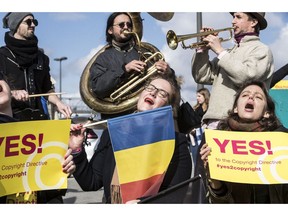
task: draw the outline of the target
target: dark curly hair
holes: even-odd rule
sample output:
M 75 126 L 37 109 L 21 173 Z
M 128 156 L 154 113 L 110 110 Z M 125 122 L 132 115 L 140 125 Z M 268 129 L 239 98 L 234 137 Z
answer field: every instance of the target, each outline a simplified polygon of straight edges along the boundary
M 234 110 L 237 106 L 238 99 L 245 88 L 251 85 L 256 85 L 260 87 L 264 93 L 267 103 L 267 110 L 269 113 L 269 117 L 267 118 L 262 118 L 258 120 L 258 123 L 263 127 L 265 131 L 272 131 L 278 128 L 281 124 L 280 120 L 277 117 L 275 111 L 275 104 L 272 98 L 269 94 L 266 86 L 263 82 L 256 80 L 251 80 L 246 82 L 245 82 L 238 91 L 235 96 L 234 104 L 233 105 L 232 109 L 228 111 L 228 117 L 220 121 L 217 128 L 221 130 L 230 130 L 231 128 L 229 127 L 228 120 L 232 118 L 233 119 L 237 121 L 239 121 L 240 120 L 238 114 L 233 112 L 235 111 Z

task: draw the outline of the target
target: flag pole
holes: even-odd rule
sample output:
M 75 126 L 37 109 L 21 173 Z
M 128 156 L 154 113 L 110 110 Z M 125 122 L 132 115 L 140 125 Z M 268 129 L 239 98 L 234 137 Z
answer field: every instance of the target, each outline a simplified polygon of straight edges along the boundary
M 107 120 L 102 120 L 104 121 L 99 121 L 92 123 L 83 125 L 84 128 L 94 126 L 103 124 L 107 124 Z
M 28 96 L 29 98 L 32 97 L 39 97 L 44 96 L 57 95 L 66 94 L 64 93 L 60 93 L 52 92 L 54 93 L 49 93 L 37 94 L 33 94 Z

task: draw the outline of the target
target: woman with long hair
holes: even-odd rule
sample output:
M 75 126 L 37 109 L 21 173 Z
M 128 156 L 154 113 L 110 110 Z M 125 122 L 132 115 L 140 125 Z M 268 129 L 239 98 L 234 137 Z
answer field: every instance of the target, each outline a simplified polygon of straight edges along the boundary
M 206 112 L 208 108 L 209 104 L 210 95 L 210 91 L 206 88 L 202 88 L 198 90 L 197 89 L 196 98 L 197 96 L 197 101 L 196 105 L 193 106 L 193 108 L 198 115 L 202 118 L 203 116 Z
M 258 81 L 249 81 L 244 84 L 236 94 L 232 109 L 228 113 L 228 117 L 220 121 L 218 125 L 218 130 L 232 131 L 253 132 L 277 131 L 288 132 L 282 125 L 275 113 L 275 105 L 266 88 L 265 83 Z M 211 179 L 209 175 L 208 164 L 208 155 L 210 154 L 211 150 L 207 143 L 203 142 L 204 143 L 200 150 L 200 155 L 207 174 L 207 186 L 209 193 L 209 201 L 212 203 L 288 203 L 288 191 L 287 184 L 276 184 L 268 185 L 235 183 Z

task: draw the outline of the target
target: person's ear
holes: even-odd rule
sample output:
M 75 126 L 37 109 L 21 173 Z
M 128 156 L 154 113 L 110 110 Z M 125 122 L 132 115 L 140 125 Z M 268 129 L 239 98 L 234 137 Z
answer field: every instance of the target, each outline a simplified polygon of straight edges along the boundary
M 256 19 L 252 19 L 252 27 L 254 27 L 258 24 L 258 20 Z
M 233 111 L 235 112 L 233 113 L 238 113 L 238 110 L 236 106 Z
M 269 118 L 270 116 L 270 112 L 269 111 L 265 111 L 264 115 L 262 116 L 265 118 Z
M 112 28 L 111 26 L 108 30 L 108 32 L 111 36 L 112 33 L 113 35 Z

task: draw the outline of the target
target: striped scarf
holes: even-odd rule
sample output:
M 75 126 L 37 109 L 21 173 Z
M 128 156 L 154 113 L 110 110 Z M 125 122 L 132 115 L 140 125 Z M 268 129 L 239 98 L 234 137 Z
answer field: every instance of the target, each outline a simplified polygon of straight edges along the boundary
M 241 123 L 236 120 L 232 118 L 231 118 L 229 119 L 228 120 L 228 126 L 231 131 L 241 131 L 254 132 L 258 132 L 265 131 L 266 127 L 265 129 L 264 125 L 257 121 L 258 122 L 245 123 Z

